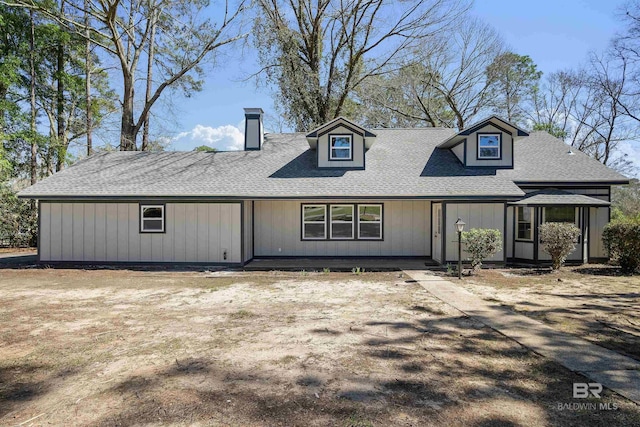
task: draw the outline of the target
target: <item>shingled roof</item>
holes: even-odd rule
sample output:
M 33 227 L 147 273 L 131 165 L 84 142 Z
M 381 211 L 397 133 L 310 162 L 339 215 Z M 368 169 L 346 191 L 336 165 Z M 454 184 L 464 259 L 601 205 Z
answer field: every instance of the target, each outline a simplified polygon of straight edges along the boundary
M 377 143 L 366 154 L 365 170 L 317 169 L 315 151 L 310 150 L 303 133 L 266 134 L 262 151 L 247 151 L 208 153 L 198 152 L 117 152 L 96 154 L 20 192 L 19 197 L 43 199 L 74 198 L 95 199 L 186 198 L 396 198 L 521 198 L 525 194 L 515 183 L 544 181 L 559 182 L 611 183 L 627 182 L 626 178 L 579 152 L 569 155 L 565 144 L 544 132 L 537 132 L 514 143 L 515 169 L 464 168 L 450 150 L 437 148 L 438 144 L 455 134 L 451 129 L 427 128 L 423 129 L 377 129 Z
M 569 192 L 557 189 L 550 188 L 530 193 L 524 198 L 511 204 L 515 205 L 536 206 L 550 206 L 554 205 L 575 206 L 609 206 L 610 202 L 602 200 L 592 197 L 580 194 L 569 193 Z

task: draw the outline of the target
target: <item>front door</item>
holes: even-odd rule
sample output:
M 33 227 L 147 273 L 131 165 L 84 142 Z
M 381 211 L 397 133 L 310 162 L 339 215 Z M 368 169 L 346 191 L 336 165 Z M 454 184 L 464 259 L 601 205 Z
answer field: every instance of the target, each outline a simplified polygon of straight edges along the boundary
M 442 203 L 435 203 L 433 207 L 432 214 L 433 212 L 432 223 L 433 238 L 432 241 L 432 258 L 439 263 L 442 263 L 442 229 L 443 225 L 442 216 Z

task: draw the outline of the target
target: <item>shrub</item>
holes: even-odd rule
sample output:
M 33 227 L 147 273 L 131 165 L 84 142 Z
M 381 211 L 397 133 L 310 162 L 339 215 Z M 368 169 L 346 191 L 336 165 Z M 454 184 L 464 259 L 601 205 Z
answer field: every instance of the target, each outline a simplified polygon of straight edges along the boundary
M 539 227 L 540 241 L 543 245 L 542 250 L 550 255 L 552 260 L 552 268 L 555 270 L 559 269 L 564 263 L 569 254 L 575 251 L 577 240 L 581 234 L 579 228 L 572 223 L 549 222 L 544 224 Z
M 475 270 L 481 269 L 482 261 L 496 254 L 502 247 L 503 242 L 501 232 L 495 229 L 473 229 L 462 233 L 462 239 L 466 246 L 466 251 L 469 255 L 472 267 Z
M 37 242 L 37 210 L 32 208 L 30 201 L 18 199 L 15 192 L 10 188 L 4 185 L 0 185 L 0 243 L 13 247 L 36 246 Z
M 627 219 L 613 222 L 605 226 L 603 233 L 603 241 L 612 262 L 619 264 L 623 272 L 630 274 L 638 270 L 640 266 L 640 220 L 634 219 Z

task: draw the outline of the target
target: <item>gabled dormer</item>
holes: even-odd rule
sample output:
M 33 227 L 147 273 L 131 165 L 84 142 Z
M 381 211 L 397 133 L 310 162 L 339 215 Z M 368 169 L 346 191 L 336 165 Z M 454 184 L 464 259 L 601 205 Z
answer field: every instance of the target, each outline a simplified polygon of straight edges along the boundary
M 375 141 L 376 135 L 368 130 L 342 117 L 339 117 L 309 132 L 306 137 L 311 149 L 316 151 L 317 168 L 345 168 L 364 169 L 366 152 L 372 145 Z
M 509 169 L 514 167 L 513 161 L 514 143 L 519 138 L 528 136 L 527 132 L 512 124 L 496 116 L 492 116 L 462 131 L 440 144 L 438 148 L 451 150 L 465 167 L 488 167 Z

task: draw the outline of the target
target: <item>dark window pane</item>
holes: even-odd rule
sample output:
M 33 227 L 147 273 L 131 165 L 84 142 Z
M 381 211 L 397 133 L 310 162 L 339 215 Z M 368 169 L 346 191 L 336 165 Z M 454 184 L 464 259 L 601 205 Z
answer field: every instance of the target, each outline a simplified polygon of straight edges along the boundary
M 324 232 L 324 224 L 320 224 L 308 223 L 304 225 L 304 237 L 307 238 L 323 238 L 325 237 Z
M 566 206 L 561 206 L 557 207 L 549 207 L 545 208 L 545 222 L 566 222 L 575 223 L 575 211 L 574 207 Z
M 332 148 L 346 148 L 351 146 L 351 143 L 350 138 L 346 137 L 332 137 Z
M 312 221 L 324 222 L 325 218 L 325 206 L 304 206 L 304 218 L 305 222 Z
M 517 222 L 518 220 L 517 229 L 517 239 L 532 240 L 532 209 L 527 207 L 517 207 Z
M 485 148 L 481 147 L 480 150 L 480 157 L 499 157 L 498 148 Z
M 381 238 L 381 223 L 360 223 L 359 225 L 360 229 L 360 233 L 359 238 Z
M 352 229 L 352 224 L 334 223 L 332 226 L 332 238 L 353 238 Z
M 343 149 L 332 149 L 332 155 L 331 153 L 332 158 L 347 159 L 351 156 L 349 150 Z
M 162 229 L 163 222 L 162 220 L 150 219 L 144 219 L 143 222 L 143 230 L 148 231 L 161 231 Z
M 162 213 L 163 209 L 159 207 L 146 207 L 144 208 L 143 209 L 143 218 L 162 218 Z
M 359 206 L 359 219 L 361 222 L 372 221 L 380 221 L 381 217 L 381 206 Z
M 353 221 L 353 206 L 331 206 L 331 217 L 332 221 Z
M 518 226 L 518 233 L 517 237 L 518 239 L 522 239 L 531 240 L 532 236 L 532 230 L 531 223 L 520 223 L 519 221 Z

